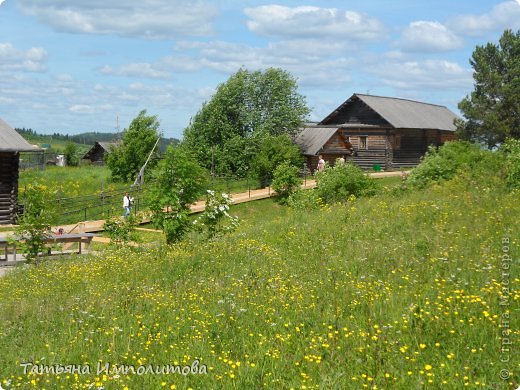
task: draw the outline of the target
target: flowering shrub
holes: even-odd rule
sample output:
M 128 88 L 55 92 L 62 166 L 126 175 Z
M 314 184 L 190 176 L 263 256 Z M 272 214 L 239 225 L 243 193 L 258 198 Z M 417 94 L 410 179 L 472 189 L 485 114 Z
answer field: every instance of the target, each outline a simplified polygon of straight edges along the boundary
M 218 194 L 211 190 L 207 190 L 205 208 L 204 212 L 192 223 L 196 230 L 206 235 L 208 239 L 234 231 L 239 225 L 238 217 L 229 214 L 229 207 L 233 201 L 228 194 L 224 193 Z

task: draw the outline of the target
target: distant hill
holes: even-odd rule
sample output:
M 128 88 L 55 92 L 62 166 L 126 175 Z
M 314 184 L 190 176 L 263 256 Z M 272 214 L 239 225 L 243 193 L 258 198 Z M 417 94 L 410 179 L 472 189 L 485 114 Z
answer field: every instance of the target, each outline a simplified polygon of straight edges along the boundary
M 52 144 L 52 141 L 68 141 L 85 145 L 93 145 L 96 141 L 107 142 L 114 141 L 121 138 L 121 133 L 112 133 L 90 132 L 72 135 L 58 133 L 48 134 L 40 134 L 31 129 L 19 128 L 14 129 L 21 135 L 27 139 L 39 139 L 47 141 Z
M 51 145 L 51 149 L 61 150 L 67 142 L 73 142 L 81 146 L 79 149 L 86 152 L 92 146 L 97 142 L 112 142 L 121 139 L 122 133 L 87 132 L 79 134 L 72 135 L 56 133 L 50 134 L 40 134 L 31 129 L 19 128 L 15 128 L 16 131 L 32 144 L 38 144 L 43 147 L 44 144 Z M 169 144 L 176 144 L 180 142 L 177 138 L 162 138 L 160 144 L 160 149 L 162 153 Z

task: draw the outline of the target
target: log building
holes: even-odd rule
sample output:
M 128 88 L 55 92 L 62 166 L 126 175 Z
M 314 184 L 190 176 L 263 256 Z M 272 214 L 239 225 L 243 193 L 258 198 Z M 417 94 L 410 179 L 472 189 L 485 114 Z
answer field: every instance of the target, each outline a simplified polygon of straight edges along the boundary
M 90 160 L 92 164 L 100 165 L 104 165 L 106 157 L 112 148 L 116 148 L 120 146 L 122 142 L 98 142 L 96 141 L 94 145 L 82 158 L 82 160 Z
M 38 151 L 39 150 L 31 145 L 20 135 L 4 121 L 0 118 L 0 224 L 8 224 L 15 223 L 17 208 L 18 183 L 20 152 Z
M 405 99 L 358 94 L 354 94 L 319 123 L 307 125 L 297 137 L 296 141 L 306 157 L 308 168 L 315 171 L 320 154 L 329 165 L 333 165 L 338 157 L 345 156 L 363 169 L 370 169 L 378 166 L 386 170 L 416 166 L 430 145 L 439 146 L 449 140 L 455 139 L 455 120 L 457 116 L 446 107 Z

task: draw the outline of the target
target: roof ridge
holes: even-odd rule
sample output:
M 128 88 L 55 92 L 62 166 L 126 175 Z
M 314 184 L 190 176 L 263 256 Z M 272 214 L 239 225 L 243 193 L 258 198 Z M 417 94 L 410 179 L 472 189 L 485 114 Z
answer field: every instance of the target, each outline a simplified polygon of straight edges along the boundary
M 379 98 L 392 100 L 396 100 L 407 101 L 420 104 L 439 107 L 446 108 L 448 107 L 446 106 L 432 103 L 424 102 L 416 100 L 406 98 L 394 97 L 383 96 L 377 95 L 354 93 L 354 95 L 358 96 L 362 96 Z

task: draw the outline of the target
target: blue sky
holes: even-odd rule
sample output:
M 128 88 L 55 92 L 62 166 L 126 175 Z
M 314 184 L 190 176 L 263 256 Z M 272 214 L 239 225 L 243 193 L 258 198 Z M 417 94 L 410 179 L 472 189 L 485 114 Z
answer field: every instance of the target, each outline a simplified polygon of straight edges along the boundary
M 158 117 L 165 136 L 180 138 L 190 119 L 211 96 L 217 86 L 242 67 L 251 70 L 279 67 L 289 71 L 298 81 L 299 88 L 312 110 L 309 120 L 320 120 L 355 92 L 414 99 L 447 106 L 458 114 L 457 103 L 472 90 L 473 82 L 469 59 L 475 46 L 497 41 L 505 29 L 520 30 L 520 0 L 437 0 L 295 1 L 223 0 L 219 1 L 145 0 L 0 0 L 0 117 L 14 127 L 26 127 L 45 133 L 57 131 L 72 134 L 88 131 L 113 132 L 118 125 L 123 130 L 142 109 Z

